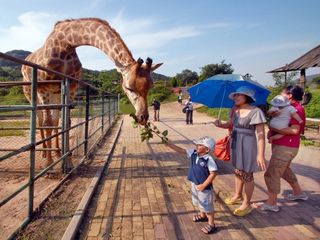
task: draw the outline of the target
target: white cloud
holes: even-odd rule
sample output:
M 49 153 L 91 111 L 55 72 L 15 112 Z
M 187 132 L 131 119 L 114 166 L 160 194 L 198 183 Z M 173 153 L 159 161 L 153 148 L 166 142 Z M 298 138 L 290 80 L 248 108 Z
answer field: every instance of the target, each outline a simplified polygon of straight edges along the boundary
M 157 21 L 150 19 L 146 18 L 126 19 L 123 16 L 123 12 L 121 9 L 115 18 L 110 21 L 111 26 L 120 34 L 124 41 L 130 49 L 134 52 L 143 50 L 144 51 L 153 51 L 154 49 L 167 44 L 171 41 L 178 39 L 185 38 L 193 37 L 201 34 L 201 31 L 195 27 L 191 26 L 182 26 L 167 28 L 165 30 L 161 30 L 157 25 Z
M 163 50 L 159 51 L 161 47 L 168 45 L 173 41 L 179 41 L 179 39 L 184 39 L 196 37 L 206 33 L 210 29 L 216 29 L 229 27 L 233 24 L 225 23 L 212 23 L 205 25 L 196 26 L 190 25 L 175 26 L 163 27 L 163 21 L 150 18 L 139 18 L 129 19 L 124 17 L 123 11 L 120 11 L 115 17 L 109 21 L 111 26 L 118 31 L 124 41 L 132 52 L 135 58 L 141 57 L 143 58 L 157 56 L 157 62 L 162 60 L 166 62 L 168 67 L 174 64 L 166 59 L 169 53 L 165 53 Z M 65 18 L 60 15 L 54 15 L 43 12 L 26 12 L 19 16 L 19 23 L 15 25 L 5 29 L 0 28 L 0 32 L 2 36 L 0 40 L 0 51 L 4 52 L 15 49 L 20 49 L 33 51 L 41 47 L 49 34 L 52 30 L 55 22 Z M 113 64 L 104 53 L 91 47 L 83 47 L 78 50 L 79 56 L 84 67 L 97 70 L 113 68 Z M 94 7 L 101 4 L 100 0 L 96 0 L 90 7 Z M 186 62 L 190 62 L 189 58 Z M 181 62 L 181 57 L 179 61 Z
M 132 19 L 128 20 L 123 17 L 123 10 L 120 10 L 116 16 L 110 21 L 110 25 L 118 32 L 122 35 L 128 35 L 133 34 L 139 32 L 145 32 L 153 26 L 154 26 L 155 22 L 151 19 L 144 18 L 142 19 L 136 18 L 138 19 Z
M 157 48 L 167 44 L 172 41 L 175 40 L 183 38 L 188 38 L 197 36 L 201 34 L 201 32 L 196 29 L 192 27 L 185 26 L 183 27 L 178 27 L 160 31 L 150 32 L 142 32 L 129 35 L 125 35 L 124 37 L 129 47 L 129 48 L 133 48 L 133 49 L 138 50 L 145 49 L 143 50 Z
M 310 46 L 310 42 L 304 41 L 306 42 L 291 42 L 283 43 L 275 45 L 266 45 L 259 47 L 247 49 L 234 55 L 235 58 L 240 58 L 265 54 L 276 52 L 284 50 L 296 49 L 307 48 Z
M 26 50 L 33 51 L 40 47 L 43 43 L 51 30 L 52 29 L 57 17 L 56 16 L 41 12 L 26 12 L 18 17 L 19 23 L 18 25 L 10 27 L 6 29 L 0 29 L 1 34 L 0 43 L 0 50 L 4 52 L 15 49 L 22 49 Z

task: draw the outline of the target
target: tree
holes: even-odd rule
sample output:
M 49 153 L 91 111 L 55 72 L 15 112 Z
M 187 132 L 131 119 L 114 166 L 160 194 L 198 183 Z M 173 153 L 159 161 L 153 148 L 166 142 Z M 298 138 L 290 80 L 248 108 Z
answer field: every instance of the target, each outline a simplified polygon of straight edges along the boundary
M 316 88 L 320 88 L 320 76 L 313 78 L 311 82 L 311 86 L 312 85 Z
M 297 72 L 289 72 L 289 75 L 288 73 L 286 78 L 285 73 L 273 73 L 272 77 L 275 82 L 275 87 L 284 88 L 286 86 L 290 85 L 294 85 L 295 83 L 294 78 L 296 78 L 297 74 Z
M 192 70 L 186 69 L 179 73 L 174 77 L 176 78 L 178 82 L 178 86 L 182 86 L 179 84 L 183 83 L 184 87 L 185 86 L 189 84 L 193 84 L 197 82 L 199 77 L 198 78 L 198 74 L 195 72 L 190 71 Z
M 120 82 L 121 78 L 121 74 L 119 73 L 114 69 L 113 70 L 107 71 L 101 71 L 98 77 L 99 81 L 102 83 L 101 90 L 106 92 L 115 93 L 122 93 L 123 96 L 124 94 L 122 91 L 121 85 Z
M 171 86 L 173 87 L 177 87 L 178 86 L 178 82 L 176 77 L 172 77 L 170 81 Z
M 221 63 L 214 64 L 210 64 L 206 65 L 203 67 L 201 69 L 199 80 L 200 81 L 202 81 L 212 76 L 219 74 L 232 74 L 234 71 L 233 67 L 232 69 L 232 64 L 226 64 L 224 59 Z

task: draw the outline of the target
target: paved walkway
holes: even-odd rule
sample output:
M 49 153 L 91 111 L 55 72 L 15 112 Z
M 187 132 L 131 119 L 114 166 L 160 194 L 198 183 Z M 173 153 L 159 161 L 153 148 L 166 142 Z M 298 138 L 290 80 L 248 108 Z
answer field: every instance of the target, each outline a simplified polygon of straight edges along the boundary
M 92 219 L 88 222 L 87 231 L 80 237 L 88 239 L 188 239 L 313 239 L 320 239 L 320 172 L 320 157 L 319 150 L 302 148 L 298 157 L 294 160 L 293 167 L 298 174 L 298 178 L 302 186 L 310 196 L 309 200 L 305 202 L 285 202 L 283 196 L 279 196 L 281 211 L 277 213 L 266 213 L 256 210 L 249 215 L 243 218 L 233 216 L 232 212 L 236 206 L 229 207 L 223 203 L 222 199 L 232 192 L 234 184 L 232 170 L 229 163 L 217 162 L 220 168 L 218 177 L 214 180 L 215 191 L 218 196 L 214 204 L 216 223 L 219 229 L 217 233 L 210 236 L 204 234 L 199 230 L 204 223 L 192 223 L 192 217 L 196 212 L 191 200 L 189 183 L 186 179 L 188 164 L 185 156 L 176 153 L 165 145 L 156 137 L 148 142 L 141 143 L 138 129 L 131 128 L 131 117 L 125 116 L 123 128 L 112 159 L 99 188 L 100 190 L 96 206 L 92 206 L 93 210 Z M 169 138 L 178 145 L 182 147 L 192 147 L 191 140 L 198 137 L 208 135 L 217 138 L 224 136 L 225 131 L 216 128 L 211 124 L 203 124 L 214 119 L 200 113 L 194 112 L 194 125 L 185 125 L 184 116 L 181 112 L 181 107 L 174 103 L 162 105 L 160 118 L 161 122 L 155 123 L 160 129 L 169 131 Z M 263 172 L 255 174 L 256 184 L 253 201 L 266 200 L 266 189 L 263 178 Z M 282 187 L 284 194 L 290 190 L 289 186 L 283 181 Z M 270 150 L 268 146 L 267 155 L 267 160 L 270 155 Z

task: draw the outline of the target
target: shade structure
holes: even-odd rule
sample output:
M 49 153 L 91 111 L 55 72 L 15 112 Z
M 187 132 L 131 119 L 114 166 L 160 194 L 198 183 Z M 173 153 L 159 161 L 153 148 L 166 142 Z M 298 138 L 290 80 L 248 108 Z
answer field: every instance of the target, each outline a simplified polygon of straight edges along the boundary
M 254 105 L 262 105 L 266 104 L 266 100 L 270 92 L 269 90 L 262 85 L 250 79 L 244 79 L 241 75 L 237 74 L 219 74 L 221 75 L 216 75 L 207 79 L 202 82 L 195 85 L 188 89 L 188 91 L 191 97 L 193 102 L 200 103 L 205 105 L 211 108 L 232 108 L 234 104 L 233 100 L 228 97 L 230 93 L 235 92 L 239 87 L 244 86 L 251 88 L 255 93 L 256 103 L 255 101 Z

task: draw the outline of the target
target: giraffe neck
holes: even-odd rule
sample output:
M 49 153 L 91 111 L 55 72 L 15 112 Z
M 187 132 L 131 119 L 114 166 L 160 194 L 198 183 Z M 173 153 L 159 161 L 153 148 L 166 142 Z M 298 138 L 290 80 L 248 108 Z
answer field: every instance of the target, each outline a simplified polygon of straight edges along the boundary
M 91 18 L 83 18 L 85 19 L 71 20 L 67 20 L 57 23 L 52 34 L 50 35 L 48 40 L 51 38 L 53 42 L 48 41 L 50 46 L 50 43 L 53 49 L 59 46 L 59 52 L 67 52 L 77 47 L 87 45 L 96 47 L 101 50 L 112 59 L 117 68 L 122 72 L 122 70 L 131 65 L 134 61 L 133 57 L 131 53 L 117 32 L 105 21 L 99 19 Z

